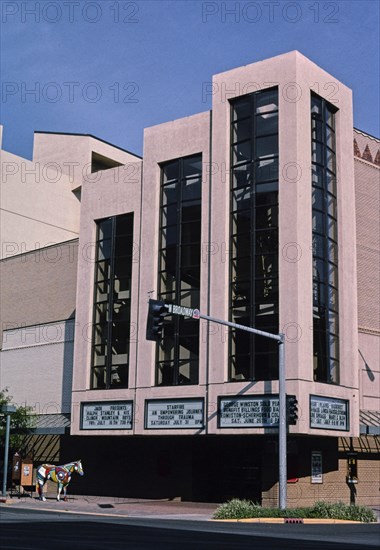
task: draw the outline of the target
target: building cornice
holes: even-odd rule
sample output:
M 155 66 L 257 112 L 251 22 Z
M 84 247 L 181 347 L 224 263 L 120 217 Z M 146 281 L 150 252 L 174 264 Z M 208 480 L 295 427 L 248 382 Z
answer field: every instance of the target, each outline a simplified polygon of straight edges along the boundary
M 380 330 L 376 329 L 369 328 L 367 327 L 363 327 L 359 326 L 358 328 L 358 332 L 360 333 L 371 334 L 375 335 L 380 336 Z
M 354 160 L 358 161 L 366 165 L 377 169 L 380 170 L 380 166 L 371 162 L 356 156 L 354 156 Z

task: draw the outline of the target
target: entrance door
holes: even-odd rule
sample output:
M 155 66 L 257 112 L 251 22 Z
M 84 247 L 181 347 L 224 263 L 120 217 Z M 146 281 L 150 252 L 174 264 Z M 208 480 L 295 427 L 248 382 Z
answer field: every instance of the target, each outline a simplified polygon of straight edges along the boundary
M 238 436 L 202 436 L 193 440 L 193 500 L 216 502 L 221 502 L 233 498 L 245 498 L 261 504 L 261 449 L 260 438 L 252 436 Z

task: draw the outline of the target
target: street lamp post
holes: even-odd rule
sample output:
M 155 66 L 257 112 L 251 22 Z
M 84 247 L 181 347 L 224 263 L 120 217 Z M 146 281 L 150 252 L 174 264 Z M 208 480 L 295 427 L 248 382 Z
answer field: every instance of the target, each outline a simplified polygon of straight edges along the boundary
M 10 418 L 11 414 L 16 412 L 17 408 L 13 405 L 6 404 L 1 407 L 1 412 L 6 415 L 6 421 L 5 440 L 4 459 L 3 474 L 3 478 L 2 497 L 6 499 L 7 472 L 8 468 L 9 439 L 10 433 Z

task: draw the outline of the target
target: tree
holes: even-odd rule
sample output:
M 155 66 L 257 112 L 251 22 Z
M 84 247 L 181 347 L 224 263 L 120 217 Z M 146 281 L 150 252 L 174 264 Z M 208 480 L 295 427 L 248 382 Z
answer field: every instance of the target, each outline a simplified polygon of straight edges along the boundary
M 10 426 L 11 432 L 9 444 L 10 452 L 15 452 L 21 450 L 25 436 L 26 430 L 32 428 L 34 424 L 34 416 L 30 414 L 33 408 L 26 406 L 17 406 L 16 412 L 10 415 Z M 12 397 L 8 393 L 8 388 L 0 390 L 0 447 L 4 450 L 5 438 L 6 414 L 1 414 L 1 408 L 3 405 L 12 404 Z

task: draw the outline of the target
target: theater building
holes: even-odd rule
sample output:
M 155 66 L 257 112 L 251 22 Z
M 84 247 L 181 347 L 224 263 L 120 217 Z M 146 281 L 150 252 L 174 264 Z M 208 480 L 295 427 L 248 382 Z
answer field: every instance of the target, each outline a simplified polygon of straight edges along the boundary
M 376 504 L 379 492 L 379 196 L 380 140 L 353 129 L 351 90 L 298 52 L 292 52 L 216 75 L 204 90 L 212 96 L 212 110 L 145 129 L 143 159 L 131 156 L 122 162 L 103 164 L 95 178 L 84 178 L 74 187 L 80 202 L 70 413 L 70 435 L 61 436 L 60 459 L 81 457 L 87 474 L 81 481 L 81 491 L 119 496 L 219 501 L 243 496 L 274 507 L 278 502 L 278 342 L 198 318 L 197 312 L 285 337 L 286 392 L 298 400 L 298 420 L 288 427 L 288 505 L 305 505 L 322 500 Z M 171 314 L 165 318 L 162 338 L 157 343 L 145 339 L 149 297 L 171 304 Z M 99 482 L 98 467 L 103 466 L 104 478 Z M 115 480 L 115 469 L 123 473 Z

